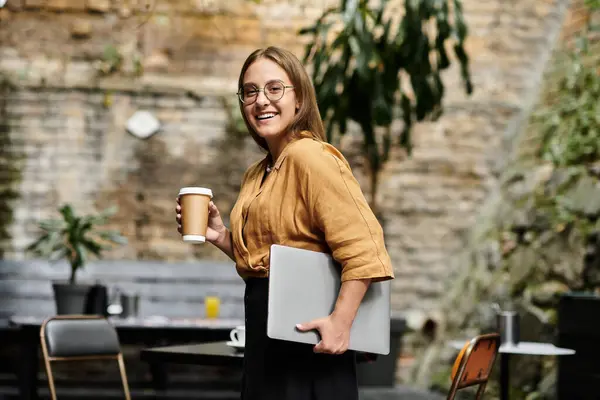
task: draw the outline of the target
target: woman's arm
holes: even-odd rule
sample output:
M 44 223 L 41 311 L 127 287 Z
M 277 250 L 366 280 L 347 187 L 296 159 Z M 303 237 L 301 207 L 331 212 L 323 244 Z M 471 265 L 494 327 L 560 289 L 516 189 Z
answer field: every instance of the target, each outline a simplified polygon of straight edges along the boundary
M 216 240 L 211 243 L 214 245 L 224 253 L 232 260 L 235 262 L 234 254 L 233 249 L 233 244 L 231 232 L 226 227 L 224 233 Z
M 294 147 L 294 154 L 288 153 L 288 168 L 293 167 L 300 183 L 298 195 L 309 205 L 308 210 L 314 229 L 323 233 L 323 237 L 332 253 L 333 258 L 341 265 L 341 286 L 334 310 L 329 316 L 299 326 L 299 330 L 318 329 L 322 340 L 314 347 L 316 352 L 340 354 L 348 349 L 350 330 L 358 309 L 371 282 L 377 282 L 393 279 L 394 275 L 389 255 L 385 247 L 383 229 L 369 206 L 359 185 L 343 155 L 336 148 L 324 143 L 306 142 L 305 149 Z
M 363 279 L 359 280 L 350 280 L 342 282 L 341 286 L 334 309 L 331 315 L 336 322 L 346 327 L 350 328 L 356 316 L 359 307 L 367 291 L 371 281 L 370 279 Z
M 321 340 L 314 346 L 314 352 L 318 353 L 339 354 L 343 353 L 348 349 L 350 336 L 350 330 L 360 305 L 370 284 L 371 279 L 362 279 L 358 280 L 350 280 L 342 282 L 334 310 L 329 316 L 306 323 L 297 325 L 298 330 L 303 331 L 318 330 Z

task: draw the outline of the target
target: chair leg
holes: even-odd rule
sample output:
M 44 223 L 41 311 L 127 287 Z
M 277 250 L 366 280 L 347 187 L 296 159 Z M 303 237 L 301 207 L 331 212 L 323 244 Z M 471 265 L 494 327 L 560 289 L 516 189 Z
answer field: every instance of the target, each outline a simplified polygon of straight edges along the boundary
M 46 357 L 44 357 L 48 383 L 51 397 L 51 400 L 57 400 L 55 386 L 51 367 L 49 359 Z
M 459 380 L 457 379 L 459 374 L 458 373 L 454 380 L 453 380 L 450 388 L 448 393 L 447 400 L 454 400 L 455 397 L 458 390 L 458 384 Z
M 476 400 L 480 400 L 482 397 L 486 387 L 487 382 L 483 382 L 485 383 L 480 384 L 476 394 Z
M 125 367 L 122 353 L 119 353 L 118 357 L 118 361 L 120 373 L 126 400 L 130 400 L 130 394 L 128 382 Z

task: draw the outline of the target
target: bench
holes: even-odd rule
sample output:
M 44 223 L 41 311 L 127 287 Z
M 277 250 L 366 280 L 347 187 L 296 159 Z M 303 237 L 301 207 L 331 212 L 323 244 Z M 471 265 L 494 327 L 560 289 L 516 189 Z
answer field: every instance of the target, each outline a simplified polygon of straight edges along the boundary
M 124 294 L 138 294 L 140 298 L 140 316 L 158 316 L 191 318 L 204 316 L 204 297 L 209 294 L 217 294 L 221 299 L 220 316 L 224 318 L 243 318 L 243 300 L 244 282 L 237 274 L 232 262 L 214 261 L 181 262 L 173 263 L 153 261 L 124 261 L 102 260 L 91 262 L 82 270 L 78 272 L 77 278 L 79 282 L 93 283 L 98 282 L 108 287 L 109 291 L 118 287 Z M 52 280 L 66 280 L 69 275 L 69 266 L 64 262 L 53 264 L 43 260 L 32 260 L 20 261 L 0 260 L 0 319 L 5 319 L 13 315 L 45 316 L 56 314 L 52 289 Z

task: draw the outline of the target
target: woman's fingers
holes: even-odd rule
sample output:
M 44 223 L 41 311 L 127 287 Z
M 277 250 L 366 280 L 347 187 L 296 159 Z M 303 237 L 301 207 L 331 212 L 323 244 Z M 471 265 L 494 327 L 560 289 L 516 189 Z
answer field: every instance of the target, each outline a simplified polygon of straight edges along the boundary
M 179 200 L 179 195 L 176 199 L 177 204 L 175 209 L 176 213 L 177 230 L 180 234 L 182 233 L 181 218 L 181 208 Z

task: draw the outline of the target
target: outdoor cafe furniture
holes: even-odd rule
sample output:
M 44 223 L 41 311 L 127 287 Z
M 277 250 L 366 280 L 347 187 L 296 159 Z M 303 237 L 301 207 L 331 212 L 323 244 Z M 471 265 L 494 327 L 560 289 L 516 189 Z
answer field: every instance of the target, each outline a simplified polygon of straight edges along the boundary
M 151 363 L 165 363 L 218 366 L 242 367 L 243 361 L 243 352 L 235 348 L 228 345 L 226 341 L 217 342 L 171 346 L 143 349 L 140 353 L 141 360 Z
M 218 341 L 218 342 L 190 344 L 172 346 L 156 347 L 144 349 L 140 352 L 140 358 L 144 361 L 152 363 L 160 363 L 187 364 L 209 366 L 222 366 L 241 367 L 243 360 L 243 350 L 237 349 L 229 345 L 227 341 Z M 368 362 L 368 357 L 366 355 L 357 357 L 357 363 Z
M 43 322 L 40 331 L 40 339 L 50 394 L 52 400 L 57 400 L 54 376 L 52 365 L 56 363 L 98 360 L 111 360 L 118 364 L 125 400 L 131 399 L 123 355 L 117 333 L 113 325 L 103 316 L 64 315 L 49 318 Z
M 187 319 L 181 318 L 173 319 L 162 317 L 137 317 L 135 318 L 109 318 L 110 323 L 114 326 L 118 334 L 121 345 L 132 344 L 143 344 L 147 346 L 155 346 L 163 342 L 174 343 L 206 342 L 228 340 L 230 332 L 233 328 L 244 323 L 243 320 L 231 319 Z M 9 319 L 9 328 L 17 331 L 16 337 L 19 341 L 20 351 L 18 374 L 20 398 L 26 400 L 38 398 L 37 388 L 38 382 L 39 338 L 40 329 L 46 317 L 14 316 Z M 164 388 L 168 384 L 161 364 L 150 364 L 156 388 Z
M 448 395 L 447 400 L 454 400 L 459 390 L 471 387 L 477 386 L 476 400 L 480 400 L 484 394 L 500 345 L 500 335 L 496 333 L 491 333 L 477 336 L 464 344 L 454 363 L 451 374 L 452 383 Z
M 575 350 L 566 348 L 556 347 L 553 343 L 530 342 L 520 342 L 517 344 L 502 344 L 499 349 L 500 357 L 500 400 L 509 400 L 510 385 L 509 381 L 510 373 L 509 368 L 511 355 L 528 355 L 551 356 L 556 356 L 571 355 L 575 354 Z M 465 341 L 455 340 L 448 343 L 452 348 L 459 350 L 463 348 Z

